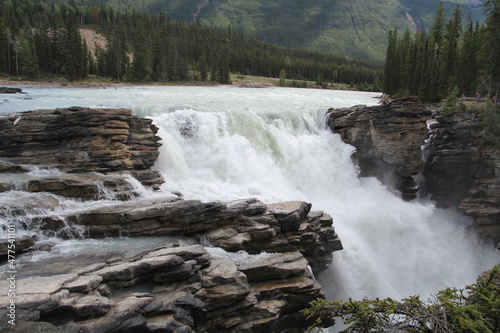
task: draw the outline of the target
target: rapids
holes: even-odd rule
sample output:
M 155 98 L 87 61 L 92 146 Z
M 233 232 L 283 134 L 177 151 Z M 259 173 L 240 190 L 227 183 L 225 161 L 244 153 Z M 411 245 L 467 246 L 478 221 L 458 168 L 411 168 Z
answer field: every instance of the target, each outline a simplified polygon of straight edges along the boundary
M 0 104 L 0 113 L 74 106 L 131 108 L 136 115 L 153 119 L 163 143 L 155 168 L 161 171 L 166 181 L 160 194 L 143 191 L 143 195 L 168 195 L 172 192 L 181 192 L 186 199 L 215 200 L 225 201 L 243 198 L 256 197 L 267 203 L 289 200 L 301 200 L 311 202 L 314 210 L 323 210 L 332 216 L 345 250 L 334 253 L 333 265 L 318 277 L 329 299 L 388 297 L 400 298 L 417 294 L 428 296 L 446 287 L 462 287 L 473 282 L 480 273 L 499 263 L 499 256 L 493 244 L 483 241 L 474 232 L 470 220 L 454 211 L 438 209 L 426 197 L 413 202 L 404 202 L 373 178 L 359 178 L 350 157 L 354 150 L 326 127 L 326 112 L 330 107 L 341 108 L 361 104 L 377 104 L 377 93 L 283 88 L 254 89 L 231 87 L 173 87 L 143 86 L 107 89 L 60 89 L 22 88 L 29 94 L 5 96 Z M 87 203 L 67 202 L 59 198 L 64 204 L 55 210 Z M 0 199 L 2 206 L 8 202 L 4 195 Z M 18 193 L 9 193 L 11 199 Z

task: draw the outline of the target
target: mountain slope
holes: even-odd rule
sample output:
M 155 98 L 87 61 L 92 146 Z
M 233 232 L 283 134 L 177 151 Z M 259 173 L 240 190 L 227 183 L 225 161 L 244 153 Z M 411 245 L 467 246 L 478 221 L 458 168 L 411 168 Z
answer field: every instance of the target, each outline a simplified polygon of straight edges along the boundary
M 198 20 L 210 24 L 242 31 L 247 35 L 265 41 L 291 47 L 333 52 L 360 59 L 382 63 L 385 53 L 387 34 L 390 29 L 397 28 L 402 32 L 407 28 L 415 30 L 430 29 L 439 0 L 371 0 L 327 0 L 323 1 L 313 0 L 157 0 L 83 0 L 83 2 L 110 5 L 120 9 L 131 8 L 147 12 L 165 11 L 172 19 L 186 21 Z M 474 20 L 483 20 L 481 0 L 451 0 L 443 2 L 446 11 L 450 16 L 457 3 L 460 5 L 465 19 L 470 12 Z

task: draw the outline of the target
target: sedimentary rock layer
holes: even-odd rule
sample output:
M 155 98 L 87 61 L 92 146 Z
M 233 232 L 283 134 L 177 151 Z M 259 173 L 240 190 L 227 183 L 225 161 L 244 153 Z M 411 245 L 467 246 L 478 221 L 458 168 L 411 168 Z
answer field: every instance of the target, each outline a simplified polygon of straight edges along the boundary
M 0 327 L 11 332 L 103 332 L 280 332 L 288 328 L 296 328 L 305 326 L 305 318 L 298 312 L 314 299 L 324 297 L 320 287 L 308 269 L 308 263 L 299 252 L 290 252 L 265 256 L 251 262 L 239 262 L 221 257 L 213 257 L 200 245 L 180 247 L 165 247 L 139 255 L 135 258 L 113 263 L 103 261 L 75 270 L 69 270 L 61 273 L 18 277 L 16 281 L 15 326 L 8 324 L 7 320 L 0 321 Z M 8 318 L 10 299 L 5 291 L 9 289 L 9 281 L 0 281 L 0 316 Z
M 476 111 L 470 111 L 464 113 L 438 116 L 435 123 L 431 127 L 430 150 L 424 172 L 427 191 L 440 207 L 457 207 L 467 215 L 473 217 L 478 231 L 492 238 L 496 241 L 500 241 L 500 152 L 499 148 L 481 147 L 479 143 L 480 133 L 484 130 L 480 114 Z
M 154 163 L 159 155 L 160 137 L 156 136 L 157 128 L 153 125 L 151 120 L 133 116 L 129 109 L 93 109 L 78 107 L 65 108 L 67 109 L 42 110 L 11 114 L 0 117 L 0 157 L 3 161 L 15 164 L 23 164 L 49 166 L 67 172 L 98 172 L 105 173 L 128 170 L 135 171 L 134 175 L 146 185 L 158 185 L 162 181 L 159 174 L 148 170 Z
M 418 188 L 412 177 L 420 171 L 423 165 L 421 148 L 428 135 L 426 121 L 432 118 L 431 111 L 424 105 L 412 98 L 396 100 L 391 103 L 379 106 L 356 106 L 348 109 L 328 110 L 329 126 L 334 132 L 339 133 L 344 141 L 357 148 L 353 158 L 360 168 L 360 176 L 375 176 L 390 188 L 400 192 L 405 200 L 415 199 Z

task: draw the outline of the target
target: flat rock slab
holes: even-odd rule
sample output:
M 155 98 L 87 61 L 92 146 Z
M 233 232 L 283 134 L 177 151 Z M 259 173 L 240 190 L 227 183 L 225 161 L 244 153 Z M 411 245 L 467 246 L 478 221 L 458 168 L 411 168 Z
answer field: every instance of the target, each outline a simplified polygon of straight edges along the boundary
M 268 205 L 268 212 L 275 216 L 276 219 L 280 222 L 282 231 L 295 231 L 299 229 L 300 225 L 304 220 L 307 216 L 311 208 L 311 204 L 301 201 L 288 201 Z
M 77 279 L 78 275 L 74 274 L 61 274 L 63 275 L 43 276 L 38 276 L 28 277 L 20 279 L 16 279 L 16 295 L 45 294 L 52 294 L 58 291 L 65 284 Z M 2 280 L 4 281 L 0 281 L 0 296 L 7 296 L 9 282 L 6 280 Z
M 277 279 L 285 279 L 294 276 L 309 275 L 307 271 L 308 269 L 308 261 L 298 252 L 291 252 L 285 253 L 276 254 L 264 259 L 247 264 L 243 264 L 239 269 L 246 274 L 248 279 L 250 282 L 263 281 Z

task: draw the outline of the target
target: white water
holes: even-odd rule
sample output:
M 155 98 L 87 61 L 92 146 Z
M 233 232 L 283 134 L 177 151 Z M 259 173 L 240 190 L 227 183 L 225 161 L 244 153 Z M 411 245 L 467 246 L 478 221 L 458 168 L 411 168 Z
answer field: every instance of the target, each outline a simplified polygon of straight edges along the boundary
M 492 243 L 482 243 L 470 226 L 470 222 L 457 213 L 436 209 L 432 202 L 404 202 L 392 194 L 374 178 L 359 179 L 350 158 L 354 148 L 343 143 L 338 135 L 332 133 L 325 125 L 325 113 L 329 107 L 347 107 L 359 104 L 377 104 L 376 94 L 353 92 L 277 88 L 267 89 L 246 89 L 231 87 L 127 87 L 116 89 L 25 89 L 29 94 L 8 96 L 0 108 L 0 112 L 74 106 L 130 107 L 138 116 L 151 117 L 159 128 L 163 144 L 156 167 L 162 172 L 166 181 L 162 188 L 164 192 L 181 191 L 187 199 L 222 200 L 256 197 L 267 203 L 288 200 L 303 200 L 313 203 L 313 210 L 323 210 L 333 216 L 336 229 L 344 245 L 344 250 L 335 253 L 332 266 L 319 277 L 329 298 L 393 297 L 398 298 L 416 294 L 428 295 L 448 286 L 462 287 L 475 281 L 477 275 L 499 263 L 499 256 Z

